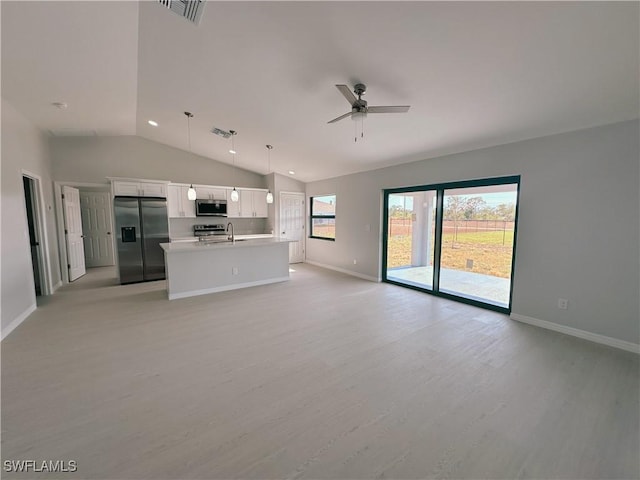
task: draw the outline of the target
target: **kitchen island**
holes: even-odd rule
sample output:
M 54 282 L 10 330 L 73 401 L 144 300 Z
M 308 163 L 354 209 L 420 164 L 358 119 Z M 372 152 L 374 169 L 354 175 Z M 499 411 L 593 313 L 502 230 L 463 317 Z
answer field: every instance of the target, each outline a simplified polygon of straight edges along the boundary
M 289 239 L 271 237 L 267 238 L 241 239 L 233 242 L 227 241 L 204 242 L 200 241 L 166 243 L 160 244 L 164 251 L 168 296 L 170 300 L 284 281 L 289 280 Z

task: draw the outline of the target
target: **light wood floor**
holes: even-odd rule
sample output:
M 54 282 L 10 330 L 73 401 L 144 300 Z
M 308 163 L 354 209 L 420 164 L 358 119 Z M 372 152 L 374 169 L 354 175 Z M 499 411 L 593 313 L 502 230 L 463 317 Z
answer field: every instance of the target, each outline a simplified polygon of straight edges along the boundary
M 372 283 L 306 265 L 296 265 L 289 282 L 168 302 L 162 282 L 123 286 L 113 285 L 112 269 L 100 269 L 45 300 L 39 309 L 2 342 L 2 459 L 75 460 L 79 470 L 74 474 L 4 474 L 3 478 L 104 478 L 119 479 L 292 478 L 345 479 L 384 478 L 639 478 L 639 361 L 636 355 L 511 321 L 505 316 L 387 284 Z

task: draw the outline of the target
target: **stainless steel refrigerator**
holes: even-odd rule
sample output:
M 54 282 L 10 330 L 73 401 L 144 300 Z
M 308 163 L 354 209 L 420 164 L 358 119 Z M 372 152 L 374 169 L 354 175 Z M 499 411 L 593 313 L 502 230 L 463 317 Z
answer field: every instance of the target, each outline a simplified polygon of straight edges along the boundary
M 159 243 L 169 243 L 167 205 L 166 199 L 145 197 L 115 197 L 114 204 L 120 283 L 124 284 L 165 279 L 164 253 Z

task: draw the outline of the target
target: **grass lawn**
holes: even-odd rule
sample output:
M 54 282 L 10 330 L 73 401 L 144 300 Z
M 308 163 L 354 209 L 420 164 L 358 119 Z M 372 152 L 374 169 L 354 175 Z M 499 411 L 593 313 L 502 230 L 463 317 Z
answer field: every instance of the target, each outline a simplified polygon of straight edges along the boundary
M 513 243 L 513 232 L 508 231 L 504 233 L 504 245 L 503 243 L 503 231 L 480 232 L 458 233 L 454 242 L 453 233 L 444 233 L 442 240 L 443 245 L 441 264 L 442 268 L 447 268 L 495 276 L 505 278 L 509 278 L 511 274 L 511 259 Z M 388 246 L 387 266 L 390 268 L 411 265 L 411 235 L 389 237 Z M 473 265 L 470 269 L 466 267 L 468 259 L 473 261 Z

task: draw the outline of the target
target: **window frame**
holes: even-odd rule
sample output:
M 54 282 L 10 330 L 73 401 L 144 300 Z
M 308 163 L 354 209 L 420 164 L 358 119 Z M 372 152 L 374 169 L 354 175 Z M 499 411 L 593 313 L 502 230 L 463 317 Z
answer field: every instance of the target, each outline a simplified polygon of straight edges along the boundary
M 309 199 L 310 212 L 309 219 L 309 238 L 331 241 L 335 242 L 335 237 L 328 237 L 316 235 L 313 234 L 313 223 L 314 219 L 334 219 L 334 228 L 336 219 L 335 208 L 337 205 L 337 196 L 334 192 L 333 194 L 318 194 L 310 196 Z M 319 197 L 334 197 L 334 214 L 330 215 L 324 214 L 314 214 L 313 207 L 314 199 Z
M 520 204 L 521 178 L 520 174 L 501 177 L 492 177 L 480 179 L 468 180 L 395 188 L 383 189 L 383 223 L 382 227 L 383 233 L 381 275 L 382 281 L 407 288 L 424 292 L 428 294 L 453 300 L 463 303 L 503 313 L 510 314 L 512 307 L 516 255 Z M 440 280 L 442 232 L 444 205 L 444 191 L 454 189 L 490 186 L 516 183 L 516 203 L 512 252 L 509 299 L 508 306 L 504 307 L 452 293 L 448 293 L 440 290 Z M 434 189 L 437 193 L 437 200 L 433 284 L 431 289 L 421 287 L 407 283 L 400 282 L 389 278 L 387 274 L 388 250 L 389 194 L 426 191 Z

